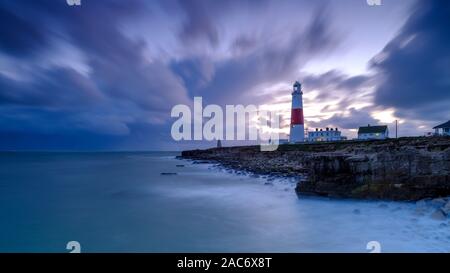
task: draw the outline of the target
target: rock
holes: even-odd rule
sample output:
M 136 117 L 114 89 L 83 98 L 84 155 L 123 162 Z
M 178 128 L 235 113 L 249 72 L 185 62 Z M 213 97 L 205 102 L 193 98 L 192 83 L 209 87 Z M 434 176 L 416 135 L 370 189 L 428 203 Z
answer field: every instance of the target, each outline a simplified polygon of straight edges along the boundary
M 177 173 L 171 172 L 163 172 L 159 174 L 162 175 L 166 175 L 164 176 L 173 175 L 177 175 Z
M 450 137 L 409 137 L 376 141 L 347 141 L 324 143 L 310 143 L 303 145 L 281 145 L 278 150 L 269 153 L 261 152 L 259 146 L 226 147 L 218 149 L 195 150 L 182 152 L 182 158 L 208 163 L 214 162 L 235 170 L 261 174 L 274 175 L 281 177 L 298 177 L 296 190 L 297 194 L 310 194 L 331 197 L 414 201 L 426 198 L 437 198 L 432 204 L 445 206 L 439 197 L 450 196 Z M 424 204 L 425 207 L 431 207 L 431 200 L 428 204 Z
M 446 205 L 441 208 L 445 214 L 449 215 L 450 213 L 450 202 L 449 200 L 446 204 Z
M 383 203 L 384 204 L 381 204 L 377 207 L 382 208 L 388 208 L 388 205 Z
M 175 166 L 177 167 L 185 167 L 185 165 L 179 164 L 177 165 Z
M 274 186 L 273 185 L 273 183 L 269 182 L 265 182 L 264 185 Z
M 431 218 L 435 220 L 443 221 L 447 219 L 447 217 L 441 209 L 437 209 L 436 211 L 432 213 Z
M 419 216 L 424 216 L 425 214 L 425 213 L 420 211 L 416 211 L 415 210 L 414 215 Z
M 427 206 L 427 204 L 425 200 L 423 199 L 416 202 L 416 208 L 423 208 Z
M 359 209 L 355 209 L 354 208 L 353 213 L 358 215 L 362 213 L 361 212 Z
M 442 223 L 438 226 L 441 228 L 444 228 L 448 226 L 446 225 L 448 224 Z
M 433 207 L 437 207 L 439 208 L 445 206 L 447 202 L 446 201 L 445 199 L 441 198 L 435 198 L 437 199 L 432 199 L 431 201 L 431 205 L 435 206 Z
M 194 164 L 209 164 L 213 162 L 206 160 L 205 160 L 197 160 L 192 163 Z
M 418 215 L 423 216 L 424 214 L 428 209 L 428 207 L 420 205 L 418 207 L 417 205 L 414 211 L 414 214 Z
M 427 206 L 416 206 L 415 209 L 415 211 L 425 211 L 429 209 L 429 207 Z

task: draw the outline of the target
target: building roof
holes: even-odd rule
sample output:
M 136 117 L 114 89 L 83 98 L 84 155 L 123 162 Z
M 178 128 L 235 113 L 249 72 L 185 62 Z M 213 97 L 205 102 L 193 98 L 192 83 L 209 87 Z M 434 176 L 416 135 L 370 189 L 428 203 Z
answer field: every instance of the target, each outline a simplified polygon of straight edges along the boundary
M 368 125 L 370 126 L 360 127 L 359 126 L 358 134 L 362 134 L 379 133 L 384 133 L 386 132 L 388 128 L 386 125 L 378 126 L 372 126 Z
M 433 127 L 433 129 L 448 128 L 450 128 L 450 120 L 446 122 L 437 126 Z

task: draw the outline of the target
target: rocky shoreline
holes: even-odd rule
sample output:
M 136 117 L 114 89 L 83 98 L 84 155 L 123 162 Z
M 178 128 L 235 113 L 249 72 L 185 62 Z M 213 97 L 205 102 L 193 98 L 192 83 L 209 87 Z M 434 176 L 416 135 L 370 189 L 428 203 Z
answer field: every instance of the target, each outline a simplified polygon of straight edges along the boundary
M 297 194 L 303 194 L 342 198 L 374 199 L 415 201 L 423 199 L 435 198 L 450 196 L 450 137 L 414 137 L 374 141 L 349 141 L 341 142 L 287 145 L 281 145 L 276 152 L 261 152 L 258 146 L 230 147 L 185 151 L 181 153 L 181 158 L 195 160 L 200 163 L 218 163 L 227 168 L 262 175 L 293 177 L 298 180 L 296 190 Z M 449 213 L 443 205 L 442 209 L 445 216 Z

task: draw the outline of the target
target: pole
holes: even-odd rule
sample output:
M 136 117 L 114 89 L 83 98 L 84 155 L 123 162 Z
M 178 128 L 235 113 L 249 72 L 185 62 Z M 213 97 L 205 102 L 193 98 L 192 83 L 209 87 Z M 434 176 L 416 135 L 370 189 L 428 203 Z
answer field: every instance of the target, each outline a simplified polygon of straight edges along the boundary
M 395 135 L 396 133 L 396 138 L 398 138 L 398 120 L 395 120 L 395 124 L 396 126 L 395 129 L 396 127 L 395 133 L 396 131 Z

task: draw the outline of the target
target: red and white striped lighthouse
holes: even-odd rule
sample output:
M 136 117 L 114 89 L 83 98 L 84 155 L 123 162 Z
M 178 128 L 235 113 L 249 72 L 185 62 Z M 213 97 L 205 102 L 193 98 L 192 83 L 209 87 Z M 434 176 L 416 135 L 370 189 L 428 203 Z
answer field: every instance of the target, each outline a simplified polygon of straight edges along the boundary
M 291 117 L 290 136 L 290 143 L 304 142 L 304 127 L 303 106 L 302 97 L 303 93 L 302 90 L 301 85 L 297 80 L 293 86 L 292 101 Z

